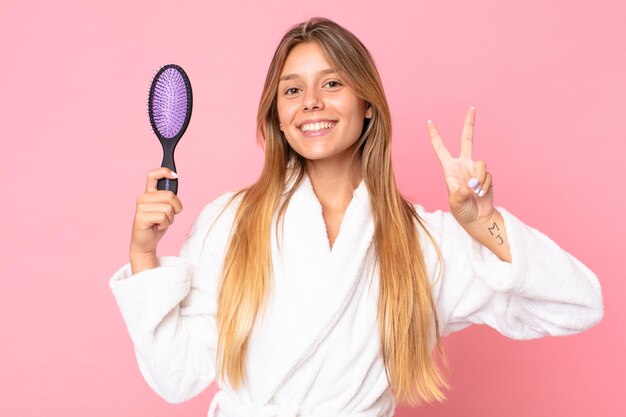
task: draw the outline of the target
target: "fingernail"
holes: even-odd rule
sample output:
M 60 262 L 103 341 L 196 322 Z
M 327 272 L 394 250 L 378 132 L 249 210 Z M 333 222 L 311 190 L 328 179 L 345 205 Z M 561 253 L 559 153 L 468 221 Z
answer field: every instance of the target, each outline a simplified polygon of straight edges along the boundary
M 481 197 L 484 196 L 485 192 L 486 191 L 482 190 L 481 191 L 478 195 Z
M 431 124 L 433 122 L 430 120 L 431 119 L 427 120 L 427 124 Z
M 171 170 L 171 175 L 175 178 L 177 178 L 178 177 L 176 172 L 172 171 Z
M 476 194 L 479 194 L 482 189 L 479 185 L 474 191 Z
M 471 178 L 468 182 L 468 186 L 471 188 L 473 188 L 478 184 L 478 180 L 475 178 Z
M 471 105 L 470 108 L 470 109 L 475 110 L 475 106 Z

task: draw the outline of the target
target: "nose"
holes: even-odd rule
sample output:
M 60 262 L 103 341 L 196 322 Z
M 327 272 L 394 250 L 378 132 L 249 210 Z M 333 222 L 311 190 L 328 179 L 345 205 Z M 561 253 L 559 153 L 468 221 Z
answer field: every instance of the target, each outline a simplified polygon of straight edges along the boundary
M 323 103 L 320 96 L 319 92 L 315 89 L 308 89 L 305 91 L 303 103 L 304 105 L 304 110 L 319 109 L 323 107 Z

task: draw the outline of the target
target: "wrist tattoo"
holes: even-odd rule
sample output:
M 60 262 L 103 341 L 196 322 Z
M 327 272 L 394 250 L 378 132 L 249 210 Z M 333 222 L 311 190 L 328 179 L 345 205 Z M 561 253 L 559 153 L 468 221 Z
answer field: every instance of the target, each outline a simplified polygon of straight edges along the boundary
M 493 233 L 498 233 L 495 237 L 500 240 L 498 244 L 498 245 L 502 245 L 503 244 L 503 240 L 501 236 L 498 232 L 499 232 L 499 228 L 496 223 L 497 222 L 494 222 L 492 227 L 488 227 L 488 229 L 491 235 L 493 236 L 495 234 Z M 494 232 L 494 228 L 496 231 L 497 232 Z

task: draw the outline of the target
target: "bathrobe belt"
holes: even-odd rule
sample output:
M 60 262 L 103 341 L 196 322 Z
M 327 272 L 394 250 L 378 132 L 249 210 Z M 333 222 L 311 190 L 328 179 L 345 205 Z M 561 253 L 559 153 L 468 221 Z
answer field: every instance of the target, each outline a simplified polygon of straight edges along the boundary
M 326 412 L 323 414 L 315 414 L 302 411 L 299 406 L 295 406 L 271 404 L 256 406 L 252 404 L 242 404 L 231 396 L 224 390 L 219 390 L 215 395 L 210 405 L 208 413 L 208 417 L 215 417 L 215 410 L 219 403 L 219 409 L 224 411 L 226 417 L 332 417 Z M 374 417 L 371 411 L 351 414 L 338 413 L 335 417 Z

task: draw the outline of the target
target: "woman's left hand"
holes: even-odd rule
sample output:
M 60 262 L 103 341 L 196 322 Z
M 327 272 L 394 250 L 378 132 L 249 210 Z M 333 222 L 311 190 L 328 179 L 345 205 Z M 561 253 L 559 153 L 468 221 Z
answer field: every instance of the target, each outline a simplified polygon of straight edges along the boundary
M 461 151 L 458 158 L 453 158 L 445 146 L 436 126 L 432 121 L 428 121 L 428 129 L 432 144 L 443 170 L 448 190 L 450 209 L 453 216 L 464 227 L 489 221 L 495 213 L 495 209 L 493 205 L 493 198 L 492 175 L 486 171 L 486 163 L 482 161 L 473 161 L 471 156 L 474 130 L 475 114 L 475 109 L 472 105 L 467 111 L 461 138 Z M 472 182 L 473 188 L 468 183 L 472 177 L 478 180 Z

